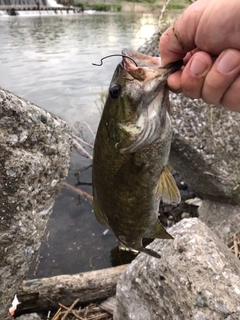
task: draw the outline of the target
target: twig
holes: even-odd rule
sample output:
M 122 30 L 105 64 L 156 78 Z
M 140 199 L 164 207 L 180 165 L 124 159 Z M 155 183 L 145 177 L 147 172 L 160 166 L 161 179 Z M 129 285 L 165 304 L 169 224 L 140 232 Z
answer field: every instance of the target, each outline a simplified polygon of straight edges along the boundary
M 92 134 L 93 139 L 95 139 L 95 135 L 92 129 L 89 125 L 89 124 L 85 122 L 81 122 L 88 128 L 89 132 Z
M 164 14 L 168 5 L 171 0 L 166 0 L 166 1 L 161 10 L 158 22 L 158 28 L 162 27 L 161 26 L 162 21 L 163 17 Z
M 61 308 L 60 307 L 54 316 L 52 320 L 58 320 L 58 318 L 61 312 Z
M 240 242 L 236 234 L 234 234 L 233 237 L 234 251 L 235 256 L 238 257 L 239 255 L 239 246 Z
M 101 313 L 103 314 L 90 316 L 89 315 L 88 320 L 94 320 L 92 319 L 96 320 L 99 320 L 105 318 L 107 318 L 105 317 L 110 315 L 106 312 L 107 313 Z
M 72 314 L 78 319 L 81 320 L 85 320 L 77 314 L 74 310 L 72 310 Z
M 83 154 L 83 155 L 92 160 L 93 159 L 92 155 L 83 148 L 81 144 L 76 141 L 76 139 L 74 139 L 73 142 L 73 144 L 76 149 L 80 149 Z
M 76 305 L 78 302 L 79 304 L 80 299 L 76 299 L 73 304 L 69 307 L 67 311 L 64 315 L 62 319 L 62 320 L 66 320 L 68 314 L 69 315 L 73 309 Z
M 231 181 L 232 179 L 231 178 L 227 178 L 222 176 L 216 175 L 212 173 L 208 172 L 202 172 L 205 174 L 213 176 L 220 179 L 225 180 Z
M 90 148 L 93 149 L 93 145 L 89 143 L 83 139 L 79 137 L 74 134 L 72 134 L 73 138 L 80 141 L 82 143 L 86 145 Z M 74 130 L 76 130 L 75 127 Z
M 67 183 L 64 183 L 63 187 L 67 188 L 67 189 L 72 191 L 76 193 L 81 196 L 82 196 L 86 198 L 91 202 L 93 201 L 93 196 L 86 192 L 81 189 L 76 188 L 73 186 Z
M 67 307 L 61 303 L 59 303 L 59 306 L 63 309 L 68 310 L 68 307 Z

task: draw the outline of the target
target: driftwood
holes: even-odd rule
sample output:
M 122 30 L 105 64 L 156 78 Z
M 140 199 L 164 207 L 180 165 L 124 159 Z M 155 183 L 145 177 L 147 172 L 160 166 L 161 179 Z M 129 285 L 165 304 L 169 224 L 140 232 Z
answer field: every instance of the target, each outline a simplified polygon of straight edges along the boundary
M 63 275 L 46 278 L 30 280 L 24 280 L 17 294 L 18 300 L 22 303 L 18 305 L 16 313 L 20 312 L 21 313 L 52 310 L 59 308 L 59 304 L 61 301 L 64 305 L 69 306 L 77 299 L 79 299 L 79 304 L 84 305 L 90 303 L 104 300 L 114 295 L 116 291 L 116 286 L 119 276 L 123 273 L 127 266 L 126 265 L 110 268 L 88 272 L 72 275 Z

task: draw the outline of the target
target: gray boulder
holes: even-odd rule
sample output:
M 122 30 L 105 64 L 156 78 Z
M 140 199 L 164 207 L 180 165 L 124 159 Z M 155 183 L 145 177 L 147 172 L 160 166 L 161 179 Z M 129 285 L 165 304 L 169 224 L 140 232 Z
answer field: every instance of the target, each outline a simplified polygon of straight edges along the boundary
M 160 252 L 163 258 L 157 259 L 142 253 L 132 262 L 120 278 L 117 287 L 117 306 L 114 315 L 114 320 L 157 320 L 161 319 L 170 320 L 184 320 L 188 319 L 199 320 L 240 320 L 240 262 L 211 230 L 197 218 L 185 219 L 172 227 L 169 232 L 176 238 L 172 241 L 166 240 L 155 240 L 149 247 Z
M 39 315 L 35 313 L 30 313 L 32 314 L 21 315 L 21 316 L 16 318 L 16 320 L 41 320 L 40 316 Z
M 240 204 L 240 114 L 225 110 L 220 106 L 210 106 L 206 104 L 201 100 L 192 100 L 181 95 L 171 94 L 170 97 L 172 108 L 171 116 L 174 134 L 171 148 L 170 161 L 174 168 L 181 173 L 194 190 L 205 199 L 215 200 L 235 204 Z
M 13 298 L 28 268 L 33 254 L 38 248 L 56 197 L 66 177 L 68 170 L 72 139 L 65 122 L 59 118 L 21 98 L 0 88 L 0 221 L 0 319 L 4 319 Z
M 201 220 L 210 228 L 211 228 L 224 243 L 227 244 L 232 240 L 232 236 L 236 233 L 240 231 L 240 206 L 226 204 L 215 202 L 208 200 L 204 200 L 199 208 L 198 207 L 199 219 Z

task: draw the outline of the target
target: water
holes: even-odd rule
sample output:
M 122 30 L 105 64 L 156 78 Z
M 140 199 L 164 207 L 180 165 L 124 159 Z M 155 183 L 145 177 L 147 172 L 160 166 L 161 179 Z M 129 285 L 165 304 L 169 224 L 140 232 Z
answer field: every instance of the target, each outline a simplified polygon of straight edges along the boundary
M 103 56 L 120 52 L 125 47 L 136 49 L 153 33 L 157 25 L 158 16 L 150 14 L 108 14 L 63 15 L 38 17 L 34 16 L 0 17 L 0 41 L 1 45 L 0 56 L 0 86 L 17 94 L 61 117 L 71 126 L 77 120 L 86 121 L 95 131 L 100 117 L 96 101 L 99 106 L 99 93 L 107 90 L 113 72 L 120 58 L 116 57 L 105 60 L 102 67 L 93 67 L 91 62 L 98 63 Z M 115 237 L 110 230 L 104 235 L 105 228 L 96 221 L 89 203 L 68 190 L 62 189 L 57 200 L 44 237 L 41 248 L 32 265 L 28 277 L 40 277 L 68 273 L 73 273 L 106 267 L 119 263 L 118 258 L 111 251 L 117 244 Z M 75 153 L 72 157 L 68 180 L 74 186 L 78 181 L 74 174 L 80 169 L 89 165 L 89 161 Z M 91 173 L 89 169 L 80 174 L 80 182 L 91 182 Z M 91 186 L 80 186 L 91 194 Z

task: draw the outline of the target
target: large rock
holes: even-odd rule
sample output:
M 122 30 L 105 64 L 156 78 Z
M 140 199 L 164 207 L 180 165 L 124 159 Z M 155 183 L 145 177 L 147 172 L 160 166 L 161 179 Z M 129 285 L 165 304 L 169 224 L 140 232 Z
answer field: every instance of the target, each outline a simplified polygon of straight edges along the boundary
M 15 95 L 0 88 L 0 221 L 0 319 L 3 319 L 11 305 L 11 301 L 21 282 L 27 270 L 33 254 L 38 248 L 56 197 L 64 181 L 68 171 L 71 143 L 71 137 L 64 121 L 46 111 Z
M 198 193 L 205 199 L 210 199 L 235 204 L 240 204 L 240 114 L 228 111 L 219 106 L 211 106 L 207 105 L 200 100 L 192 100 L 187 98 L 182 95 L 177 95 L 171 94 L 172 110 L 171 117 L 173 125 L 174 136 L 171 148 L 170 160 L 174 168 L 184 176 L 196 193 Z
M 240 231 L 240 206 L 233 205 L 220 203 L 208 200 L 204 200 L 198 210 L 199 215 L 199 219 L 206 223 L 209 228 L 211 228 L 224 243 L 227 244 L 232 240 L 232 236 Z
M 35 313 L 30 313 L 32 314 L 21 315 L 21 316 L 16 318 L 16 320 L 41 320 L 40 316 L 39 315 Z
M 117 286 L 117 307 L 114 316 L 114 320 L 157 320 L 161 319 L 170 320 L 184 320 L 188 319 L 199 320 L 240 320 L 240 262 L 211 230 L 197 218 L 192 219 L 184 219 L 170 229 L 169 232 L 176 238 L 172 241 L 166 240 L 155 240 L 150 246 L 153 250 L 161 252 L 162 258 L 158 259 L 141 254 L 131 263 L 120 279 Z

